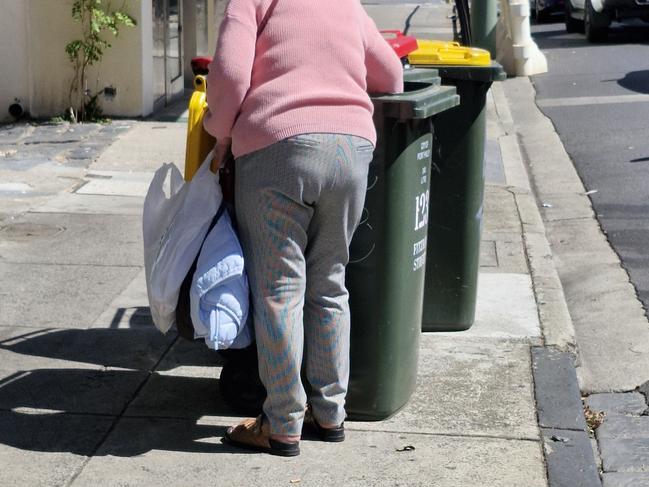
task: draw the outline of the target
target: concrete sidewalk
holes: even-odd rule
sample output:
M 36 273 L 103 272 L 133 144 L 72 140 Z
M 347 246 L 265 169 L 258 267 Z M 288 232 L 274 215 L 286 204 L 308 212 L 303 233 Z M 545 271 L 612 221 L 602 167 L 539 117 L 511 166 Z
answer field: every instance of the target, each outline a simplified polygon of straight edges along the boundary
M 410 404 L 392 419 L 378 423 L 348 423 L 349 440 L 339 445 L 303 441 L 301 457 L 291 460 L 245 453 L 219 443 L 225 427 L 238 420 L 222 402 L 218 392 L 219 359 L 200 343 L 190 344 L 171 335 L 163 337 L 150 324 L 142 267 L 141 206 L 151 173 L 163 162 L 182 161 L 185 127 L 182 123 L 136 122 L 78 176 L 81 182 L 32 201 L 23 197 L 26 211 L 2 222 L 0 245 L 0 291 L 3 303 L 0 318 L 0 455 L 5 485 L 179 485 L 286 485 L 299 480 L 302 485 L 391 485 L 488 486 L 547 485 L 541 431 L 537 423 L 531 349 L 544 343 L 533 286 L 519 200 L 531 197 L 516 143 L 504 133 L 494 99 L 489 97 L 489 156 L 477 321 L 470 331 L 454 334 L 423 334 L 418 389 Z M 18 182 L 20 172 L 6 173 Z M 49 181 L 60 179 L 60 174 L 50 173 Z
M 219 360 L 202 345 L 159 334 L 150 323 L 142 268 L 141 207 L 151 173 L 163 162 L 183 160 L 184 124 L 136 122 L 78 176 L 83 182 L 36 200 L 35 207 L 2 222 L 0 233 L 0 292 L 3 298 L 0 319 L 0 451 L 3 485 L 291 485 L 335 485 L 546 486 L 546 473 L 540 428 L 537 423 L 531 349 L 543 342 L 517 197 L 529 193 L 520 159 L 503 132 L 495 105 L 490 97 L 488 186 L 486 192 L 482 262 L 476 323 L 470 331 L 453 334 L 423 334 L 418 388 L 408 407 L 391 419 L 380 423 L 348 423 L 348 440 L 340 445 L 303 441 L 301 457 L 290 460 L 241 452 L 219 442 L 225 427 L 237 421 L 218 393 Z
M 115 124 L 114 137 L 97 147 L 92 158 L 70 157 L 96 135 L 95 131 L 67 142 L 61 139 L 68 129 L 42 129 L 39 149 L 28 143 L 34 132 L 29 127 L 0 128 L 0 278 L 0 480 L 3 485 L 211 485 L 226 486 L 312 485 L 497 486 L 597 485 L 599 480 L 584 419 L 572 360 L 575 349 L 574 333 L 541 218 L 524 165 L 509 106 L 501 85 L 496 83 L 488 100 L 487 179 L 477 317 L 471 331 L 456 333 L 426 333 L 422 337 L 417 391 L 406 408 L 387 421 L 373 423 L 347 422 L 348 440 L 341 444 L 302 441 L 302 455 L 292 460 L 245 452 L 220 443 L 225 428 L 239 420 L 218 395 L 219 358 L 202 344 L 186 342 L 172 334 L 163 337 L 153 328 L 148 311 L 142 260 L 141 207 L 153 171 L 166 161 L 181 165 L 184 155 L 185 123 L 128 121 Z M 58 146 L 45 136 L 52 131 L 59 133 Z M 375 15 L 395 16 L 386 9 Z

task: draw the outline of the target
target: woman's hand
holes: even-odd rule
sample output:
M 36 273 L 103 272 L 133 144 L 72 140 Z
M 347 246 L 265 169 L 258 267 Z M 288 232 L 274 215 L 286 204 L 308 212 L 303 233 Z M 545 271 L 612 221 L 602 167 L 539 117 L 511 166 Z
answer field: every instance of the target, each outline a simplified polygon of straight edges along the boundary
M 215 174 L 223 164 L 230 150 L 231 144 L 231 138 L 224 138 L 218 141 L 214 149 L 214 153 L 213 158 L 211 162 L 210 169 Z

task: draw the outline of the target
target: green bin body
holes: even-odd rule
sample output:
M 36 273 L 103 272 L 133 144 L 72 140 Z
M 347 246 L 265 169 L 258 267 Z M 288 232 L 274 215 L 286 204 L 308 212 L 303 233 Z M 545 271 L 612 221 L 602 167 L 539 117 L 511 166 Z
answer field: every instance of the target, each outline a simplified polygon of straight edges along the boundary
M 432 160 L 431 198 L 428 231 L 428 251 L 425 282 L 425 293 L 422 320 L 422 331 L 461 331 L 471 327 L 475 318 L 485 176 L 486 94 L 493 81 L 504 80 L 506 75 L 499 63 L 492 62 L 490 66 L 432 66 L 438 72 L 443 84 L 455 86 L 462 102 L 458 106 L 435 117 L 435 149 Z
M 362 220 L 351 242 L 350 259 L 346 273 L 346 282 L 350 295 L 351 323 L 351 367 L 346 409 L 349 418 L 356 420 L 382 420 L 395 413 L 406 404 L 415 388 L 424 285 L 431 158 L 433 150 L 432 117 L 458 104 L 459 100 L 454 87 L 438 87 L 439 81 L 425 82 L 406 82 L 405 94 L 373 97 L 375 108 L 374 120 L 378 135 L 377 145 L 369 171 L 368 186 Z

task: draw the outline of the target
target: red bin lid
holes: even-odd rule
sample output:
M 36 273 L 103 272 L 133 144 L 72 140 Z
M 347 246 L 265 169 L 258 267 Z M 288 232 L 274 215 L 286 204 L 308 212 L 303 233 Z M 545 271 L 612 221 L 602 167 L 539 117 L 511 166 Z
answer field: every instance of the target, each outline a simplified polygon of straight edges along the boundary
M 388 43 L 393 49 L 399 58 L 403 58 L 418 49 L 417 41 L 415 37 L 404 35 L 400 30 L 381 30 L 381 32 Z
M 194 70 L 198 69 L 206 71 L 208 70 L 208 66 L 212 61 L 213 58 L 210 56 L 198 56 L 200 57 L 195 57 L 191 59 L 191 65 Z

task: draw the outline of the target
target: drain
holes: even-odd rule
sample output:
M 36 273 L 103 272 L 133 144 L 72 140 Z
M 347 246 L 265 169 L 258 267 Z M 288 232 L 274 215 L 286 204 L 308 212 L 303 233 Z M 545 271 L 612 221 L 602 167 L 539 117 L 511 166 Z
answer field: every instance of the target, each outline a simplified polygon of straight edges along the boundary
M 66 228 L 43 224 L 27 222 L 15 223 L 0 228 L 0 240 L 21 241 L 36 238 L 43 238 L 54 237 L 63 232 Z

